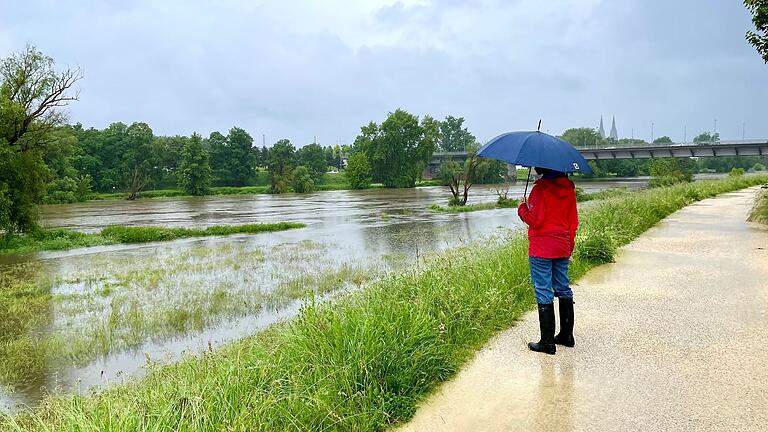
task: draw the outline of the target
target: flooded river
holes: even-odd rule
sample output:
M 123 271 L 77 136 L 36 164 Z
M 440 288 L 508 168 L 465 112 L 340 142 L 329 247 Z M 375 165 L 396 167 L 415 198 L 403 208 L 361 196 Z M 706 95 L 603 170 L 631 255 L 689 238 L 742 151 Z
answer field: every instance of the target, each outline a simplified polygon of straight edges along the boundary
M 428 208 L 435 203 L 446 204 L 448 192 L 441 186 L 398 190 L 333 191 L 302 195 L 251 195 L 94 202 L 42 207 L 42 225 L 92 232 L 109 225 L 204 227 L 214 225 L 289 221 L 306 223 L 307 228 L 273 233 L 190 239 L 139 245 L 122 245 L 0 256 L 0 282 L 51 293 L 29 308 L 15 313 L 13 324 L 5 324 L 6 359 L 0 363 L 0 409 L 8 410 L 33 405 L 48 393 L 85 392 L 143 374 L 148 364 L 167 363 L 187 354 L 196 354 L 246 336 L 280 319 L 292 316 L 307 298 L 330 295 L 345 289 L 354 289 L 396 270 L 411 266 L 422 255 L 522 227 L 513 208 L 456 214 L 435 213 Z M 616 187 L 641 188 L 645 179 L 603 182 L 586 182 L 578 185 L 589 192 Z M 488 186 L 475 187 L 469 203 L 494 201 L 496 196 Z M 511 187 L 510 197 L 522 196 L 524 182 Z

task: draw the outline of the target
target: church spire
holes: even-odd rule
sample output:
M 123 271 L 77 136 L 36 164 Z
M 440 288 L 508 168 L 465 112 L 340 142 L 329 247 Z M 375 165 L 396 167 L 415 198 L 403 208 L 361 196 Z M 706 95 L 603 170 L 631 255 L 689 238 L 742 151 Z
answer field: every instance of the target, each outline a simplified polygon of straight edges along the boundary
M 600 123 L 598 133 L 600 138 L 605 138 L 605 133 L 602 115 L 600 118 Z
M 615 118 L 615 116 L 613 116 L 611 129 L 610 132 L 610 138 L 616 140 L 618 140 L 618 135 L 616 127 Z

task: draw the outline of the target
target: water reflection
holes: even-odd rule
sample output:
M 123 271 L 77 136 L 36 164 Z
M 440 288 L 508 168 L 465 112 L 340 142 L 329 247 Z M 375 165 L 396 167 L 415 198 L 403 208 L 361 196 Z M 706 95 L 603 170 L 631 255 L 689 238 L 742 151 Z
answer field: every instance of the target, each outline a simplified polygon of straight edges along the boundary
M 132 225 L 201 226 L 286 221 L 306 222 L 308 228 L 267 234 L 179 240 L 165 243 L 111 246 L 0 257 L 0 275 L 27 271 L 22 278 L 47 291 L 38 307 L 10 319 L 0 319 L 0 341 L 32 340 L 29 352 L 37 369 L 2 380 L 16 384 L 13 390 L 0 391 L 0 406 L 11 407 L 20 404 L 34 404 L 45 392 L 80 392 L 142 374 L 146 360 L 164 362 L 176 360 L 185 353 L 195 354 L 250 334 L 282 318 L 293 316 L 306 293 L 323 293 L 355 285 L 412 264 L 419 255 L 451 247 L 521 226 L 514 208 L 457 214 L 440 214 L 429 211 L 430 204 L 446 202 L 447 192 L 438 187 L 398 190 L 336 191 L 302 195 L 253 195 L 100 202 L 42 208 L 44 226 L 93 231 L 112 224 Z M 641 187 L 643 183 L 594 182 L 583 185 L 588 192 L 618 186 Z M 496 197 L 489 187 L 476 186 L 470 202 L 494 201 Z M 512 186 L 511 196 L 521 195 L 524 184 Z

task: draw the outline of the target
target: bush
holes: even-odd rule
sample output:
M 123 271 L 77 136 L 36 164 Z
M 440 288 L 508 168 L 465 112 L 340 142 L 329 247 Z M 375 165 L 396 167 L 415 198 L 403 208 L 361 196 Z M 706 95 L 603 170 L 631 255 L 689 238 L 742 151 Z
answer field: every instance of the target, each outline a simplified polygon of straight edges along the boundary
M 502 196 L 499 196 L 497 200 L 497 206 L 501 208 L 514 208 L 518 206 L 519 202 L 519 200 L 514 199 L 510 198 L 506 198 Z
M 352 154 L 349 158 L 345 173 L 350 185 L 354 189 L 364 189 L 370 187 L 372 180 L 372 172 L 370 164 L 366 155 L 362 152 L 358 152 Z
M 733 167 L 729 173 L 730 178 L 731 177 L 737 177 L 742 176 L 745 174 L 745 170 L 743 168 L 739 168 Z
M 310 172 L 308 168 L 304 166 L 298 166 L 293 173 L 293 177 L 292 186 L 294 191 L 300 193 L 307 193 L 315 191 L 315 183 Z
M 759 162 L 756 162 L 751 169 L 754 172 L 764 171 L 766 170 L 766 166 L 763 164 Z

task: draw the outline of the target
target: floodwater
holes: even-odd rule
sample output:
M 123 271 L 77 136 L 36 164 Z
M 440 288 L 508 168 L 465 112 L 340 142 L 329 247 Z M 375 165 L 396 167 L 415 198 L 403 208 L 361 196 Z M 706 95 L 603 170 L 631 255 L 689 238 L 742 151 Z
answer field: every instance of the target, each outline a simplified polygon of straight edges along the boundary
M 46 394 L 81 392 L 97 389 L 145 373 L 147 364 L 169 363 L 187 354 L 197 354 L 245 336 L 279 320 L 291 317 L 310 296 L 322 297 L 361 286 L 384 275 L 412 265 L 422 255 L 496 235 L 522 226 L 513 208 L 456 214 L 435 213 L 428 208 L 434 203 L 445 204 L 448 193 L 442 186 L 397 190 L 334 191 L 306 194 L 221 196 L 96 202 L 42 207 L 42 225 L 92 232 L 109 225 L 205 227 L 212 225 L 289 221 L 306 223 L 306 228 L 265 234 L 202 238 L 136 245 L 119 245 L 0 256 L 0 275 L 13 275 L 9 280 L 44 287 L 53 295 L 34 314 L 20 320 L 35 324 L 14 336 L 13 343 L 26 343 L 37 356 L 7 382 L 0 382 L 0 409 L 13 410 L 23 406 L 32 406 Z M 647 182 L 642 179 L 586 182 L 578 185 L 590 192 L 616 187 L 641 188 Z M 476 185 L 471 192 L 470 203 L 494 201 L 497 195 L 489 186 Z M 510 187 L 510 197 L 522 196 L 524 182 Z

